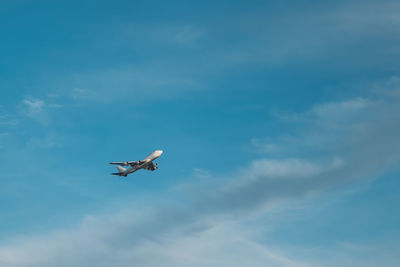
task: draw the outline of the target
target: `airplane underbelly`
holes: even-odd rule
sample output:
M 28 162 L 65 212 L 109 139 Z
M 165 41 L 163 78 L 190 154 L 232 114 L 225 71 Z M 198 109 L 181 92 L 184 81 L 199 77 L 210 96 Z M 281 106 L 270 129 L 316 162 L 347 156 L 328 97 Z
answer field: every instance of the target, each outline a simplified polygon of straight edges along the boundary
M 129 170 L 128 171 L 127 173 L 129 174 L 134 172 L 138 170 L 139 169 L 133 168 Z

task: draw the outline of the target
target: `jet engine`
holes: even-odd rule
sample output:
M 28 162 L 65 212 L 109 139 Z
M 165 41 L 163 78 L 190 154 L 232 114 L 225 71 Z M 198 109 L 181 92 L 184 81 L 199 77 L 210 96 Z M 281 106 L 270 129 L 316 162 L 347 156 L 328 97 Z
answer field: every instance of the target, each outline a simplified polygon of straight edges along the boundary
M 150 167 L 149 169 L 152 171 L 159 169 L 158 168 L 158 164 L 157 163 L 153 163 Z

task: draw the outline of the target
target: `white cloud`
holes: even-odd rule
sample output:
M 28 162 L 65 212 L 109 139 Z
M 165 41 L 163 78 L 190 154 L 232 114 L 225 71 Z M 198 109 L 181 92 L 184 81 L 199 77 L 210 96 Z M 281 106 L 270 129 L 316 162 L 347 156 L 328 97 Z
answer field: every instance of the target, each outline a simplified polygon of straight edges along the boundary
M 317 116 L 327 120 L 334 118 L 347 118 L 355 113 L 361 112 L 365 109 L 369 107 L 373 104 L 370 100 L 363 98 L 358 98 L 339 102 L 327 103 L 314 106 L 312 109 L 312 113 L 313 113 Z
M 30 98 L 29 99 L 25 99 L 22 101 L 23 103 L 27 108 L 27 115 L 32 116 L 33 116 L 43 111 L 44 107 L 45 107 L 45 103 L 43 100 Z
M 264 158 L 256 160 L 247 167 L 223 178 L 207 179 L 196 188 L 184 188 L 187 198 L 185 203 L 158 203 L 141 206 L 130 206 L 118 213 L 105 215 L 89 216 L 84 219 L 81 226 L 66 230 L 61 230 L 43 235 L 22 238 L 0 246 L 0 265 L 5 267 L 90 266 L 158 266 L 219 266 L 223 265 L 236 266 L 325 266 L 351 263 L 354 267 L 366 262 L 350 253 L 354 250 L 344 246 L 343 259 L 329 258 L 330 262 L 320 263 L 319 259 L 302 256 L 296 248 L 276 248 L 267 241 L 261 244 L 257 239 L 257 235 L 265 230 L 266 225 L 257 222 L 257 218 L 288 202 L 293 206 L 305 199 L 311 199 L 330 189 L 348 184 L 361 179 L 372 179 L 400 163 L 400 126 L 392 122 L 399 121 L 400 107 L 399 102 L 384 97 L 377 100 L 356 98 L 352 100 L 318 105 L 303 114 L 306 129 L 293 139 L 303 143 L 305 139 L 311 147 L 315 138 L 306 136 L 311 132 L 322 135 L 318 143 L 331 147 L 316 157 L 289 157 L 281 159 Z M 333 130 L 330 121 L 336 125 L 338 118 L 346 118 L 334 132 L 335 138 L 324 138 L 325 132 Z M 250 225 L 252 230 L 245 230 Z
M 48 103 L 48 99 L 42 99 L 30 97 L 25 97 L 22 101 L 22 105 L 18 105 L 19 109 L 20 108 L 23 115 L 28 117 L 41 123 L 46 124 L 50 122 L 51 117 L 48 111 L 50 109 L 59 109 L 63 107 L 63 105 L 56 103 Z
M 147 239 L 136 245 L 133 237 L 132 243 L 118 244 L 118 240 L 114 240 L 109 236 L 104 236 L 103 232 L 112 227 L 118 227 L 118 224 L 103 223 L 99 221 L 73 232 L 66 231 L 54 233 L 44 237 L 25 240 L 24 245 L 16 249 L 12 247 L 4 248 L 0 251 L 0 263 L 4 266 L 54 266 L 55 263 L 59 266 L 111 266 L 127 267 L 132 265 L 139 266 L 223 266 L 263 266 L 267 265 L 272 266 L 310 266 L 300 261 L 293 260 L 271 249 L 250 240 L 251 231 L 242 226 L 228 221 L 224 222 L 219 222 L 211 227 L 191 234 L 181 233 L 165 234 Z
M 22 100 L 22 106 L 20 106 L 22 111 L 22 114 L 42 124 L 46 124 L 50 122 L 50 117 L 46 109 L 47 106 L 44 100 L 29 97 Z
M 307 177 L 319 174 L 321 171 L 321 167 L 317 164 L 297 159 L 271 160 L 272 159 L 260 159 L 262 160 L 257 160 L 252 163 L 251 170 L 252 172 L 246 174 L 246 177 L 257 177 L 261 176 L 267 177 L 272 179 L 283 178 L 296 178 Z
M 337 260 L 338 251 L 333 251 L 328 263 L 313 259 L 300 260 L 291 249 L 286 250 L 258 243 L 255 236 L 262 228 L 256 224 L 250 233 L 245 230 L 248 218 L 262 214 L 277 203 L 294 199 L 298 202 L 307 197 L 359 179 L 371 179 L 399 163 L 400 146 L 399 107 L 399 101 L 384 97 L 380 99 L 358 98 L 337 102 L 316 105 L 307 112 L 293 116 L 298 124 L 306 124 L 306 129 L 290 137 L 277 140 L 257 139 L 253 141 L 263 152 L 273 153 L 282 152 L 288 156 L 280 159 L 264 158 L 253 161 L 247 168 L 220 180 L 188 192 L 189 202 L 168 206 L 159 204 L 145 208 L 131 207 L 116 214 L 91 216 L 84 219 L 81 226 L 37 236 L 19 238 L 0 247 L 0 265 L 5 267 L 88 266 L 246 266 L 359 266 L 378 264 L 382 266 L 382 262 L 369 263 L 359 257 L 353 258 L 354 246 L 344 246 Z M 397 14 L 399 9 L 397 4 L 391 2 L 378 9 L 377 16 L 374 9 L 380 5 L 354 5 L 349 8 L 335 9 L 318 16 L 307 14 L 296 16 L 290 14 L 278 20 L 288 24 L 280 25 L 278 21 L 268 26 L 263 15 L 262 31 L 255 30 L 255 46 L 236 44 L 228 48 L 223 44 L 214 51 L 191 57 L 173 66 L 169 65 L 167 60 L 148 66 L 129 66 L 125 68 L 103 70 L 71 75 L 65 79 L 72 90 L 71 97 L 79 101 L 86 100 L 106 101 L 125 96 L 134 96 L 147 99 L 163 96 L 170 97 L 172 86 L 175 93 L 199 88 L 196 73 L 210 72 L 216 69 L 227 69 L 247 61 L 259 60 L 274 64 L 300 57 L 311 59 L 325 55 L 331 55 L 330 50 L 345 43 L 359 43 L 383 31 L 397 33 L 400 28 Z M 47 108 L 61 108 L 60 104 L 49 104 L 48 99 L 26 98 L 22 102 L 26 115 L 38 120 L 46 120 Z M 171 34 L 169 41 L 178 44 L 194 44 L 206 33 L 190 27 L 164 31 Z M 317 149 L 323 152 L 316 158 L 296 157 L 298 151 Z M 31 139 L 31 145 L 50 147 L 54 145 L 54 139 Z M 257 24 L 255 19 L 241 29 L 246 32 Z M 198 169 L 195 175 L 210 178 L 210 174 Z M 197 62 L 195 68 L 186 70 L 187 62 Z M 389 91 L 391 96 L 398 95 L 398 91 Z M 383 252 L 377 248 L 375 255 Z

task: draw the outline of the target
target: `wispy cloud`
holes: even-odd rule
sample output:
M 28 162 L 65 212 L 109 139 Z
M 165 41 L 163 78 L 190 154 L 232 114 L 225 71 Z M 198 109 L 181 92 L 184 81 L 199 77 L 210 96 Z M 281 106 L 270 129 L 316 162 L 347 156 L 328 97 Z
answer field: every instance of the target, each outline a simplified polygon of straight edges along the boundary
M 1 105 L 0 108 L 0 127 L 4 128 L 8 130 L 9 128 L 14 126 L 18 124 L 18 120 L 8 112 L 7 113 Z
M 339 262 L 350 262 L 355 266 L 362 266 L 363 260 L 348 253 L 353 250 L 344 248 L 343 260 L 331 258 L 329 263 L 320 264 L 319 259 L 302 256 L 289 248 L 285 249 L 258 242 L 256 237 L 265 228 L 256 219 L 288 201 L 293 205 L 307 199 L 311 200 L 328 190 L 354 182 L 358 180 L 375 178 L 400 162 L 400 127 L 392 121 L 399 121 L 400 98 L 356 98 L 334 103 L 318 104 L 299 116 L 305 129 L 291 140 L 298 142 L 306 142 L 305 148 L 313 149 L 315 136 L 320 136 L 317 146 L 326 147 L 317 156 L 276 158 L 263 158 L 256 160 L 243 169 L 236 170 L 235 174 L 226 174 L 227 178 L 215 177 L 196 184 L 196 188 L 182 187 L 181 194 L 186 196 L 186 203 L 134 205 L 113 214 L 87 216 L 78 227 L 20 239 L 8 244 L 4 243 L 0 248 L 0 262 L 2 266 L 95 266 L 129 266 L 133 263 L 139 266 L 153 266 L 157 265 L 170 266 L 219 266 L 223 265 L 238 266 L 248 265 L 255 266 L 333 266 Z M 334 130 L 334 135 L 324 139 L 326 132 Z M 250 231 L 246 226 L 252 222 Z M 297 147 L 293 146 L 295 156 Z M 199 170 L 200 176 L 205 172 Z
M 33 148 L 31 149 L 40 148 L 51 149 L 53 148 L 62 147 L 65 143 L 66 138 L 60 135 L 52 133 L 50 133 L 46 135 L 47 136 L 41 138 L 37 137 L 32 137 L 28 140 L 27 145 L 28 148 Z
M 313 2 L 313 9 L 301 2 L 290 4 L 291 8 L 285 8 L 280 12 L 268 13 L 268 4 L 259 8 L 261 11 L 243 15 L 238 19 L 227 18 L 226 23 L 231 26 L 229 31 L 242 38 L 233 43 L 228 41 L 221 46 L 215 48 L 218 52 L 214 57 L 219 66 L 226 66 L 254 64 L 256 62 L 272 67 L 280 66 L 290 63 L 302 62 L 302 66 L 309 66 L 316 62 L 330 62 L 325 66 L 328 68 L 338 66 L 348 69 L 356 66 L 360 68 L 366 68 L 365 60 L 377 62 L 396 64 L 394 59 L 398 54 L 398 37 L 400 21 L 397 15 L 400 9 L 400 5 L 395 1 L 366 1 L 362 2 L 354 1 L 349 1 L 345 3 L 330 4 Z M 211 34 L 222 34 L 226 27 L 222 29 L 217 26 L 210 30 Z
M 91 101 L 102 103 L 116 102 L 128 98 L 135 98 L 138 103 L 159 99 L 169 99 L 197 90 L 227 90 L 222 87 L 210 86 L 214 79 L 224 76 L 232 70 L 239 70 L 261 66 L 274 69 L 288 63 L 296 66 L 300 61 L 303 68 L 307 68 L 323 61 L 326 68 L 338 66 L 342 69 L 347 69 L 355 66 L 359 69 L 369 68 L 371 64 L 366 64 L 367 60 L 387 66 L 397 65 L 393 55 L 397 55 L 399 22 L 396 16 L 400 7 L 395 1 L 387 1 L 383 4 L 377 1 L 358 2 L 350 0 L 350 3 L 333 5 L 315 3 L 315 9 L 308 8 L 303 4 L 295 4 L 273 13 L 269 11 L 268 4 L 254 6 L 255 10 L 235 16 L 221 12 L 217 17 L 212 16 L 209 21 L 178 20 L 174 23 L 166 23 L 139 24 L 129 20 L 122 22 L 110 22 L 102 27 L 97 27 L 90 36 L 95 48 L 102 51 L 110 58 L 114 58 L 114 54 L 108 51 L 118 51 L 135 59 L 118 60 L 118 64 L 112 60 L 86 68 L 63 71 L 43 69 L 42 80 L 36 81 L 42 88 L 56 88 L 52 95 L 56 94 L 71 98 L 78 102 Z M 380 48 L 376 50 L 377 41 Z
M 197 79 L 193 77 L 193 72 L 188 69 L 182 69 L 181 66 L 167 62 L 160 61 L 146 66 L 137 66 L 131 65 L 119 66 L 115 68 L 98 69 L 76 73 L 72 73 L 56 78 L 50 82 L 56 85 L 63 84 L 63 89 L 58 92 L 62 97 L 76 104 L 81 104 L 85 102 L 106 103 L 111 103 L 129 98 L 133 98 L 138 104 L 152 100 L 169 99 L 173 98 L 185 92 L 197 91 L 202 89 Z
M 49 110 L 62 108 L 63 106 L 62 104 L 54 103 L 50 102 L 49 104 L 47 97 L 46 99 L 35 98 L 30 96 L 29 97 L 25 97 L 22 101 L 22 103 L 17 106 L 21 111 L 22 115 L 30 118 L 38 122 L 45 124 L 49 123 L 51 119 L 51 117 L 49 113 Z
M 38 114 L 39 113 L 43 112 L 44 106 L 45 108 L 45 103 L 43 100 L 31 98 L 29 99 L 25 99 L 22 101 L 23 103 L 27 108 L 27 115 L 30 116 L 34 116 Z

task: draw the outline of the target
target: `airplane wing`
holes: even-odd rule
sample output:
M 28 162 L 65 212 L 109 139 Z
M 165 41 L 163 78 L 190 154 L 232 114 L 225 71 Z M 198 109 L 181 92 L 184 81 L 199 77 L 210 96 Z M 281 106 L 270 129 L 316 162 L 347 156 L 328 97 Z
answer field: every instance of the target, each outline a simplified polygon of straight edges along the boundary
M 127 161 L 125 162 L 110 162 L 109 164 L 124 166 L 135 166 L 139 164 L 140 164 L 140 162 L 134 161 Z

